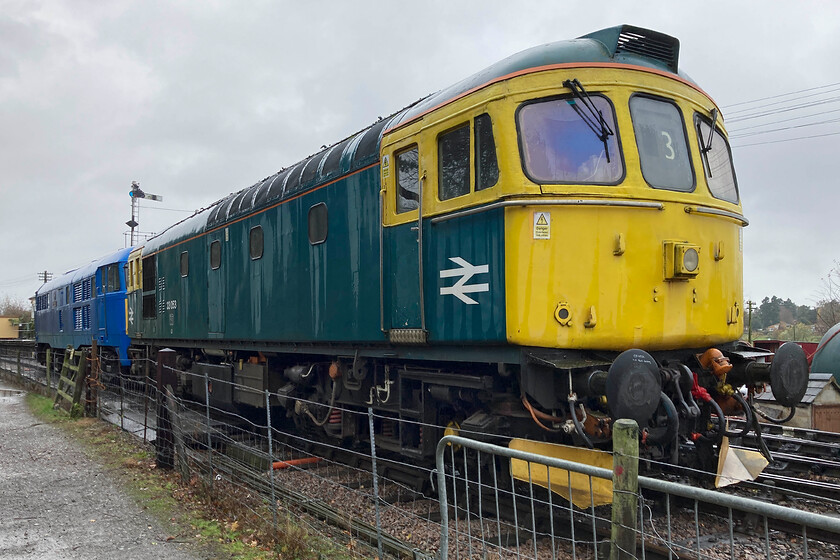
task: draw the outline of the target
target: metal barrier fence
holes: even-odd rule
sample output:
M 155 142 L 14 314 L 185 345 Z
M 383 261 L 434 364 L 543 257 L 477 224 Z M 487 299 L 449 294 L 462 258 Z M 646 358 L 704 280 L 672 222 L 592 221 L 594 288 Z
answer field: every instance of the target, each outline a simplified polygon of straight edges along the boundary
M 439 441 L 436 456 L 439 501 L 442 505 L 441 516 L 440 558 L 631 558 L 659 557 L 676 558 L 840 558 L 840 548 L 820 542 L 826 537 L 835 543 L 840 535 L 840 517 L 818 514 L 773 504 L 766 501 L 643 476 L 637 478 L 638 489 L 633 497 L 638 506 L 637 515 L 617 521 L 615 510 L 626 490 L 613 483 L 613 507 L 596 506 L 595 492 L 604 480 L 615 483 L 616 473 L 622 473 L 619 454 L 614 455 L 615 462 L 612 470 L 585 465 L 449 435 Z M 482 469 L 481 465 L 523 461 L 528 474 L 526 483 L 514 478 L 502 479 L 495 474 L 499 469 Z M 590 494 L 588 507 L 581 508 L 575 505 L 572 477 L 583 475 L 587 479 Z M 541 487 L 537 479 L 544 485 L 555 489 L 566 485 L 565 499 Z M 502 523 L 500 512 L 510 511 L 515 523 Z M 622 534 L 632 533 L 628 547 Z M 483 470 L 493 474 L 481 478 Z M 638 463 L 637 455 L 628 459 Z M 783 529 L 787 537 L 779 538 Z
M 603 469 L 547 457 L 458 436 L 445 436 L 437 446 L 436 469 L 413 467 L 434 484 L 432 497 L 412 482 L 393 455 L 382 453 L 376 441 L 384 425 L 395 420 L 375 412 L 335 406 L 324 416 L 327 406 L 200 375 L 178 372 L 203 398 L 193 401 L 182 398 L 177 391 L 160 391 L 154 378 L 157 362 L 145 362 L 147 374 L 139 378 L 121 374 L 119 368 L 102 361 L 88 380 L 88 399 L 95 397 L 95 414 L 154 445 L 159 460 L 169 461 L 188 483 L 215 493 L 245 512 L 242 521 L 255 531 L 289 530 L 291 518 L 311 533 L 344 540 L 342 550 L 362 557 L 543 559 L 568 558 L 840 558 L 833 542 L 840 542 L 840 520 L 830 515 L 819 515 L 766 502 L 777 497 L 768 486 L 749 499 L 730 490 L 716 491 L 640 476 L 631 491 L 612 486 L 614 469 Z M 373 437 L 361 447 L 303 434 L 282 412 L 294 409 L 297 402 L 314 410 L 317 422 L 343 417 L 368 428 Z M 37 365 L 33 347 L 11 348 L 0 344 L 0 367 L 10 379 L 47 386 L 47 369 Z M 233 390 L 269 405 L 236 411 L 213 405 L 209 395 Z M 632 497 L 632 516 L 615 519 L 616 506 L 600 505 L 605 480 L 610 492 Z M 573 477 L 585 477 L 584 491 L 571 489 Z M 836 514 L 840 504 L 826 502 L 823 509 Z
M 50 387 L 55 387 L 55 379 L 47 379 L 47 369 L 37 363 L 34 341 L 18 340 L 0 341 L 0 368 L 15 378 L 21 383 L 27 381 L 46 387 L 49 383 Z

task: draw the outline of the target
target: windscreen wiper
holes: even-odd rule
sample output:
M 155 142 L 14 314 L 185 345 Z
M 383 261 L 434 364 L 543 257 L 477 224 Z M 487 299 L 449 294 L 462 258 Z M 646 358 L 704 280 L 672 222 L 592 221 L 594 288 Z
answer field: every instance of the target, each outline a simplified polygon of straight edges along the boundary
M 607 162 L 610 163 L 610 157 L 608 145 L 608 137 L 614 135 L 613 131 L 609 126 L 603 116 L 602 112 L 596 108 L 589 95 L 581 84 L 577 79 L 563 81 L 563 86 L 569 88 L 572 92 L 575 99 L 570 99 L 567 102 L 581 118 L 586 125 L 590 128 L 603 143 Z M 583 105 L 583 109 L 576 103 L 575 98 Z
M 710 151 L 712 147 L 712 141 L 714 132 L 719 113 L 716 107 L 710 110 L 710 115 L 712 119 L 708 140 L 706 141 L 704 146 L 702 150 L 704 154 Z
M 713 177 L 708 155 L 712 148 L 712 141 L 719 113 L 718 112 L 717 108 L 712 108 L 710 114 L 712 121 L 708 138 L 709 139 L 704 141 L 700 124 L 698 121 L 697 129 L 698 135 L 701 145 L 701 153 L 705 161 L 708 174 L 708 177 Z

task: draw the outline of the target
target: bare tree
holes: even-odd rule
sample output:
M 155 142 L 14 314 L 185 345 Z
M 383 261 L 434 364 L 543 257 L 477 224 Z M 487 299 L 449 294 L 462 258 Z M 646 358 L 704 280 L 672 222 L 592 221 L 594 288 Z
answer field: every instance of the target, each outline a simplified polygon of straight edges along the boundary
M 21 320 L 21 322 L 27 322 L 31 320 L 31 307 L 27 301 L 10 297 L 9 295 L 5 295 L 0 300 L 0 317 L 13 317 Z
M 817 303 L 817 319 L 815 327 L 819 334 L 823 334 L 836 324 L 840 322 L 840 263 L 834 260 L 834 265 L 829 271 L 825 278 L 822 279 L 823 287 L 821 291 L 821 298 Z

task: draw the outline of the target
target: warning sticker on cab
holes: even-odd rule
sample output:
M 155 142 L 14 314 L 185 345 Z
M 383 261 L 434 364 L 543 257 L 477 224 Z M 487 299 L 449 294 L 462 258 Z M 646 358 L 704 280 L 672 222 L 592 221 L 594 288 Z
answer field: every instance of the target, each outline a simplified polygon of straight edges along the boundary
M 390 177 L 390 158 L 388 154 L 383 156 L 381 164 L 382 179 L 386 179 Z
M 551 216 L 549 212 L 534 212 L 533 239 L 550 239 L 551 236 L 550 231 L 550 226 Z

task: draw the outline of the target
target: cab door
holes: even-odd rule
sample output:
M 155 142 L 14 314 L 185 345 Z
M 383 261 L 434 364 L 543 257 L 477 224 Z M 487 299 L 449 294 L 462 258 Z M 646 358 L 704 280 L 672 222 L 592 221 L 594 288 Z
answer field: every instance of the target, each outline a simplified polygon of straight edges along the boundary
M 424 343 L 427 339 L 423 291 L 423 279 L 422 246 L 423 242 L 421 201 L 423 180 L 421 176 L 418 146 L 414 144 L 383 156 L 382 169 L 383 179 L 390 188 L 386 189 L 382 206 L 383 232 L 383 328 L 388 334 L 389 340 L 396 343 Z

